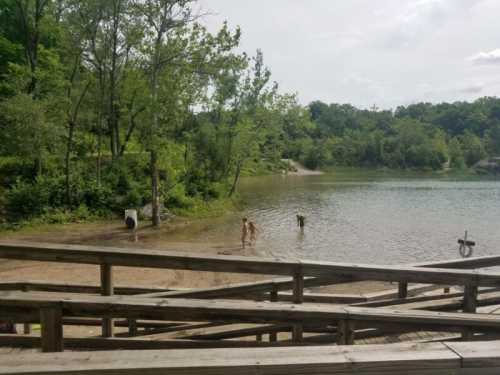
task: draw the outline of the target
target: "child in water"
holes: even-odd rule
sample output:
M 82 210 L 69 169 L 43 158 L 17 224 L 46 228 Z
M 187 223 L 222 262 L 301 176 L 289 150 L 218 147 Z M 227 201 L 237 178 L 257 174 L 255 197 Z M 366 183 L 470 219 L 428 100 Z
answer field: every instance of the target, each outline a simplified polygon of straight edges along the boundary
M 303 230 L 305 225 L 305 217 L 302 215 L 296 215 L 297 217 L 297 226 L 299 226 L 301 230 Z
M 250 245 L 252 245 L 252 243 L 255 245 L 257 238 L 257 234 L 259 231 L 253 221 L 251 221 L 248 223 L 248 227 L 250 234 Z
M 242 219 L 241 237 L 242 247 L 244 249 L 245 249 L 246 241 L 248 235 L 249 227 L 247 218 L 246 217 Z

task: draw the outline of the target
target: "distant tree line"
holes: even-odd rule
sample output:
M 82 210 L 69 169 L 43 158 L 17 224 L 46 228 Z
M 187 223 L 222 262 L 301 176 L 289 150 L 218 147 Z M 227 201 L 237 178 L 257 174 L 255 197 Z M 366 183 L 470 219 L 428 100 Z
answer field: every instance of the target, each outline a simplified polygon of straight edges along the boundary
M 63 221 L 116 212 L 152 202 L 152 223 L 159 226 L 162 206 L 183 211 L 197 211 L 209 203 L 234 196 L 241 175 L 277 172 L 283 168 L 282 158 L 294 158 L 313 168 L 341 165 L 399 168 L 423 168 L 440 169 L 449 160 L 452 168 L 466 168 L 486 156 L 500 154 L 500 100 L 486 97 L 473 103 L 421 104 L 398 108 L 395 112 L 357 109 L 351 106 L 314 102 L 304 108 L 294 95 L 280 93 L 259 50 L 253 57 L 239 51 L 240 30 L 223 25 L 219 32 L 211 33 L 199 22 L 203 14 L 193 0 L 0 0 L 0 220 L 15 222 L 40 217 L 53 221 Z
M 288 131 L 288 146 L 285 151 L 288 157 L 300 160 L 312 168 L 334 165 L 376 167 L 385 167 L 397 169 L 426 169 L 439 170 L 446 166 L 456 169 L 462 169 L 474 166 L 479 161 L 487 157 L 500 155 L 500 99 L 485 97 L 471 103 L 463 102 L 437 104 L 421 103 L 398 107 L 395 111 L 361 110 L 349 105 L 327 104 L 317 101 L 309 104 L 310 123 L 293 131 Z

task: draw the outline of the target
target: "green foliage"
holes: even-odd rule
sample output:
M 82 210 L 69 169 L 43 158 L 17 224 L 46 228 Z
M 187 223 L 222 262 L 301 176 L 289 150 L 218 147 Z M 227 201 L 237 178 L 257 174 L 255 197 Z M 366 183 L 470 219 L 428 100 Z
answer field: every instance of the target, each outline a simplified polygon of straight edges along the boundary
M 288 132 L 285 153 L 311 166 L 323 167 L 332 165 L 349 166 L 385 167 L 403 169 L 428 169 L 439 170 L 449 163 L 451 168 L 461 169 L 474 166 L 477 162 L 489 155 L 496 155 L 499 151 L 500 128 L 497 124 L 500 117 L 500 100 L 493 98 L 482 98 L 473 103 L 434 104 L 422 103 L 398 108 L 394 113 L 374 110 L 360 110 L 348 105 L 327 104 L 320 102 L 312 102 L 309 107 L 313 128 L 298 138 L 294 132 Z
M 7 192 L 6 199 L 6 211 L 8 220 L 12 221 L 16 221 L 22 218 L 28 218 L 43 215 L 55 207 L 61 207 L 63 204 L 62 187 L 64 182 L 60 179 L 55 179 L 42 176 L 39 176 L 34 183 L 30 183 L 18 180 L 12 188 Z
M 9 221 L 40 220 L 48 222 L 64 222 L 122 213 L 124 209 L 158 202 L 183 215 L 205 215 L 232 207 L 240 176 L 275 173 L 286 168 L 281 159 L 295 159 L 312 169 L 336 166 L 439 170 L 448 165 L 455 170 L 471 167 L 485 157 L 500 155 L 500 99 L 482 98 L 472 103 L 414 104 L 391 111 L 363 110 L 348 104 L 328 104 L 316 101 L 307 106 L 301 105 L 295 95 L 280 93 L 267 68 L 261 50 L 252 56 L 239 52 L 240 29 L 231 30 L 225 23 L 218 32 L 210 32 L 194 17 L 195 1 L 185 0 L 50 1 L 44 2 L 0 0 L 0 213 Z
M 10 98 L 0 102 L 0 154 L 7 155 L 14 155 L 25 160 L 33 160 L 37 158 L 43 158 L 54 144 L 54 137 L 57 133 L 57 129 L 48 121 L 48 110 L 46 102 L 36 101 L 30 96 L 25 94 L 19 94 Z

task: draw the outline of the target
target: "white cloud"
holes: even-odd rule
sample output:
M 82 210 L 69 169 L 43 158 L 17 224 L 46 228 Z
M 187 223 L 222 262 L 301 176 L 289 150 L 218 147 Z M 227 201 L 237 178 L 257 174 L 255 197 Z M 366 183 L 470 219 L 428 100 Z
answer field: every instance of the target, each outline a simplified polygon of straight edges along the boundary
M 459 89 L 460 94 L 461 93 L 468 94 L 478 94 L 482 92 L 484 88 L 485 85 L 482 83 L 478 83 L 476 84 L 472 84 L 468 86 Z
M 467 60 L 472 62 L 476 64 L 484 65 L 495 64 L 500 64 L 500 48 L 496 49 L 495 49 L 488 52 L 480 52 L 474 55 L 467 58 Z
M 230 0 L 199 0 L 203 8 L 212 10 L 218 15 L 204 18 L 210 29 L 215 31 L 226 18 L 231 26 L 241 25 L 243 33 L 241 49 L 252 54 L 258 48 L 263 49 L 265 60 L 283 91 L 299 93 L 300 100 L 305 104 L 313 100 L 344 103 L 348 102 L 361 107 L 369 107 L 375 103 L 382 108 L 393 108 L 398 105 L 422 100 L 437 101 L 471 100 L 483 95 L 500 96 L 500 82 L 495 82 L 486 64 L 500 64 L 500 51 L 494 43 L 500 39 L 500 24 L 497 19 L 500 8 L 500 0 L 314 0 L 254 0 L 250 2 Z M 479 51 L 484 51 L 467 59 L 465 57 Z

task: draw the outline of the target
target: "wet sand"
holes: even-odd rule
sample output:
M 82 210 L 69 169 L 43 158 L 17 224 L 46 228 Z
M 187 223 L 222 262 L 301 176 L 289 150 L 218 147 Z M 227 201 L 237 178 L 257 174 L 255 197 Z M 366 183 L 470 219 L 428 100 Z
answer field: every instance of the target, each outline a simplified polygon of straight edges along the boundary
M 165 225 L 160 230 L 147 226 L 140 228 L 137 233 L 137 238 L 127 230 L 121 222 L 105 222 L 90 224 L 76 224 L 49 226 L 8 233 L 0 233 L 0 239 L 23 241 L 121 247 L 128 248 L 156 249 L 188 253 L 236 255 L 241 256 L 260 256 L 254 248 L 248 247 L 243 250 L 239 241 L 232 238 L 220 243 L 200 242 L 168 242 L 169 233 L 185 226 L 190 226 L 190 222 L 181 220 L 174 223 Z M 198 272 L 179 270 L 168 270 L 145 268 L 114 267 L 115 286 L 159 287 L 168 288 L 199 288 L 268 279 L 272 276 L 206 272 Z M 100 281 L 100 271 L 98 266 L 60 263 L 0 260 L 0 281 L 42 281 L 56 283 L 67 283 L 93 285 L 98 286 Z M 336 285 L 305 290 L 324 293 L 361 294 L 396 288 L 398 286 L 379 282 L 360 282 L 356 283 Z M 65 326 L 66 337 L 99 336 L 101 332 L 100 327 L 87 327 Z M 182 337 L 189 332 L 179 331 L 180 332 L 147 337 L 154 339 Z M 190 334 L 200 334 L 217 332 L 218 327 L 211 329 L 197 329 L 189 331 Z M 116 327 L 114 332 L 126 334 L 126 329 Z M 280 333 L 280 339 L 289 339 L 289 333 Z M 246 327 L 245 325 L 232 325 L 233 330 Z M 35 325 L 34 333 L 39 334 L 39 328 Z M 18 324 L 18 332 L 22 332 L 22 326 Z
M 136 248 L 216 255 L 260 256 L 252 246 L 242 249 L 238 239 L 229 238 L 222 242 L 169 242 L 169 233 L 182 227 L 192 225 L 189 221 L 179 220 L 157 229 L 145 225 L 137 231 L 137 242 L 134 236 L 120 221 L 88 224 L 75 224 L 48 226 L 14 232 L 0 233 L 0 239 L 50 243 L 76 244 L 100 246 L 110 246 L 128 248 Z M 115 284 L 128 286 L 178 288 L 196 288 L 267 279 L 271 276 L 207 272 L 198 272 L 178 270 L 145 269 L 141 268 L 115 267 Z M 84 283 L 98 286 L 100 278 L 99 267 L 91 265 L 0 260 L 0 279 L 4 281 L 26 280 L 75 283 Z M 361 294 L 387 289 L 391 285 L 386 283 L 363 282 L 313 289 L 321 292 Z

